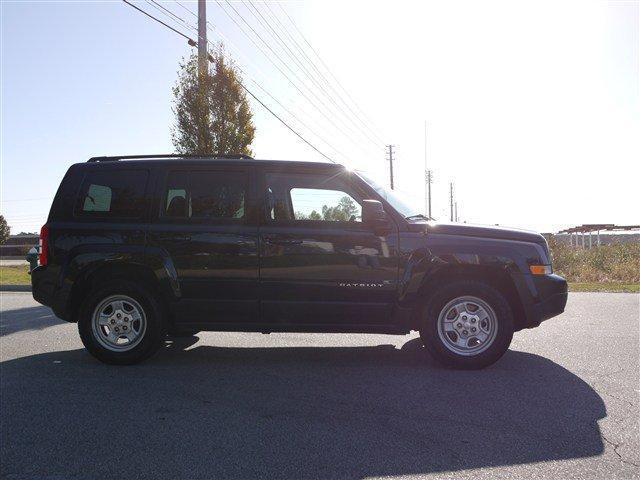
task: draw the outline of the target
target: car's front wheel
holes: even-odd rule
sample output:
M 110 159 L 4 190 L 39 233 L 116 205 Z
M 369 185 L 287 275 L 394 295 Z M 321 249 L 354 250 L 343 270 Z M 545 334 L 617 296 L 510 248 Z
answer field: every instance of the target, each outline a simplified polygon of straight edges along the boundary
M 166 335 L 165 323 L 159 301 L 143 287 L 128 281 L 113 281 L 90 292 L 80 308 L 78 319 L 78 328 L 83 344 L 92 355 L 103 362 L 111 364 L 134 364 L 146 359 L 159 349 Z
M 512 311 L 508 302 L 503 294 L 488 284 L 477 281 L 459 281 L 442 286 L 432 295 L 424 311 L 420 333 L 423 342 L 429 351 L 440 363 L 457 368 L 470 369 L 483 368 L 496 362 L 508 349 L 514 332 Z

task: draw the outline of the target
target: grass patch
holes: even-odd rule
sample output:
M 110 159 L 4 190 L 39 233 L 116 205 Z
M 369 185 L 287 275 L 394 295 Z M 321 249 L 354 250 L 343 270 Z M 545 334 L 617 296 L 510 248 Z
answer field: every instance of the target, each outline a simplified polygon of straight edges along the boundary
M 31 278 L 28 272 L 28 265 L 21 265 L 19 266 L 0 266 L 0 285 L 31 285 Z
M 640 293 L 640 284 L 630 284 L 610 282 L 600 283 L 579 283 L 571 282 L 569 285 L 569 292 L 612 292 L 635 293 Z

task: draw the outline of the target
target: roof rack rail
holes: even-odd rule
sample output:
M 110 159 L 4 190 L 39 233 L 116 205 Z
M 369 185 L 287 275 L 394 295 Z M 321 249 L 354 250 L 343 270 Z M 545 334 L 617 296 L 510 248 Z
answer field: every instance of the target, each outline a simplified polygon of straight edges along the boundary
M 253 160 L 253 157 L 243 154 L 224 154 L 220 155 L 190 154 L 158 154 L 154 155 L 138 155 L 116 156 L 109 156 L 91 157 L 87 162 L 97 162 L 114 161 L 140 159 L 154 159 L 177 158 L 208 158 L 231 159 L 240 159 Z

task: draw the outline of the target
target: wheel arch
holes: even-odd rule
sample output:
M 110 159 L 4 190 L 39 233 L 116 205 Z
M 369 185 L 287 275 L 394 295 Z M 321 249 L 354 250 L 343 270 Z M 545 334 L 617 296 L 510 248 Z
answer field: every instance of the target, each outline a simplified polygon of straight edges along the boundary
M 494 288 L 506 297 L 513 314 L 515 331 L 525 328 L 526 320 L 525 309 L 511 274 L 503 268 L 483 265 L 449 265 L 438 270 L 425 278 L 418 291 L 419 304 L 416 313 L 415 324 L 419 324 L 421 307 L 427 304 L 437 289 L 443 285 L 458 281 L 474 280 L 485 283 Z
M 119 279 L 141 283 L 147 287 L 152 291 L 161 291 L 158 300 L 162 302 L 166 302 L 166 295 L 161 294 L 162 286 L 153 270 L 149 267 L 141 264 L 120 262 L 109 262 L 85 269 L 75 281 L 73 285 L 69 299 L 69 310 L 71 314 L 72 321 L 77 321 L 77 314 L 83 300 L 90 291 L 103 283 Z

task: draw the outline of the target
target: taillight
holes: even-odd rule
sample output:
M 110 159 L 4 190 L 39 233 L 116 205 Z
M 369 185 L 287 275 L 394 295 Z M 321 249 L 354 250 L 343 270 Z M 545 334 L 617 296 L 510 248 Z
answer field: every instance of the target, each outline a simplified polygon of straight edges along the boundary
M 48 261 L 49 251 L 49 228 L 47 225 L 43 225 L 40 232 L 39 243 L 39 265 L 43 266 L 47 265 Z

